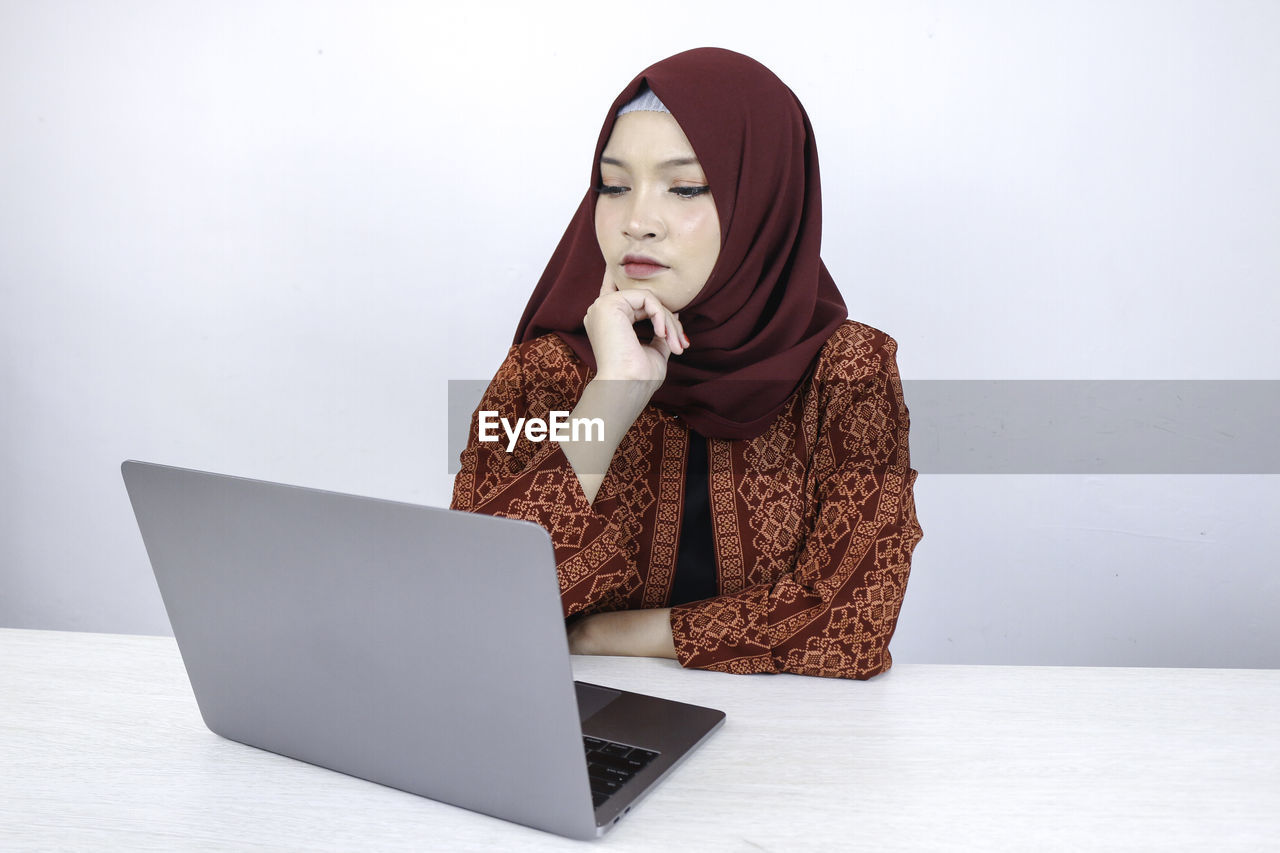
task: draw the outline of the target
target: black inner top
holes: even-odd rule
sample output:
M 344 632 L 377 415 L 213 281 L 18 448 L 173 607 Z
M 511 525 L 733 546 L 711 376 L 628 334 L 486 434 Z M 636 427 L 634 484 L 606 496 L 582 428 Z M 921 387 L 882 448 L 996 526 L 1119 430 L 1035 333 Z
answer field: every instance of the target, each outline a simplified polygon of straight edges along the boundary
M 689 451 L 677 565 L 670 600 L 672 606 L 714 597 L 719 594 L 708 485 L 709 473 L 707 439 L 690 429 L 689 436 Z

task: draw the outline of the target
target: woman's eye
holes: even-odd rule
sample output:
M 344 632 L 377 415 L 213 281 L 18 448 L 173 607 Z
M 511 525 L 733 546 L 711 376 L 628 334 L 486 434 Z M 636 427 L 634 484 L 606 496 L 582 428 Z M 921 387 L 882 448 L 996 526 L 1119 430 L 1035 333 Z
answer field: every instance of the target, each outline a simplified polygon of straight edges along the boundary
M 710 188 L 707 184 L 702 186 L 674 187 L 669 191 L 684 198 L 692 198 L 702 194 L 708 192 Z
M 626 186 L 610 185 L 601 183 L 595 187 L 596 192 L 603 195 L 617 195 L 622 193 L 628 189 Z

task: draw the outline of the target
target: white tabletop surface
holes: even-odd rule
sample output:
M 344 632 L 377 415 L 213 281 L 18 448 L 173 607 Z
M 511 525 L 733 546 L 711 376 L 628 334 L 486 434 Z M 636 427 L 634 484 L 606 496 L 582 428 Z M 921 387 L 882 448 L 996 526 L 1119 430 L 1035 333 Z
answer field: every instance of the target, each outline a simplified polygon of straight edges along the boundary
M 577 842 L 438 803 L 223 740 L 204 728 L 172 638 L 0 629 L 0 851 L 49 849 L 543 850 L 714 851 L 1166 849 L 1280 850 L 1280 671 L 900 665 L 867 683 L 792 676 L 739 676 L 684 670 L 669 660 L 575 657 L 575 674 L 583 680 L 720 708 L 729 715 L 723 728 L 600 842 Z

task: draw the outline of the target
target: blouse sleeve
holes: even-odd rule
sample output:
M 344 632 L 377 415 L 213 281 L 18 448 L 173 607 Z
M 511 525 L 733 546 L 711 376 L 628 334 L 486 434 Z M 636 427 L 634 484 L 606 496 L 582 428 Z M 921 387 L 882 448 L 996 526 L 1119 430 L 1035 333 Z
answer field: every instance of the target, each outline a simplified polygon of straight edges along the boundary
M 869 366 L 865 359 L 829 359 L 819 364 L 821 424 L 809 467 L 820 508 L 792 570 L 774 583 L 751 586 L 739 592 L 672 608 L 671 621 L 677 656 L 682 666 L 738 672 L 788 672 L 812 675 L 866 679 L 891 667 L 888 645 L 900 611 L 913 549 L 923 534 L 916 518 L 912 488 L 918 472 L 910 468 L 907 436 L 909 423 L 894 355 L 896 342 L 884 335 L 877 360 Z
M 578 478 L 557 441 L 530 442 L 522 436 L 510 453 L 505 434 L 496 443 L 479 441 L 479 412 L 490 411 L 514 424 L 519 417 L 547 417 L 550 406 L 542 399 L 530 400 L 531 395 L 519 346 L 513 346 L 485 392 L 472 418 L 467 446 L 461 455 L 461 467 L 455 478 L 451 508 L 538 523 L 549 532 L 554 548 L 562 601 L 566 617 L 584 610 L 607 608 L 611 603 L 618 607 L 642 583 L 633 558 L 619 546 L 619 528 L 613 521 L 609 497 L 598 498 L 594 507 L 586 498 Z

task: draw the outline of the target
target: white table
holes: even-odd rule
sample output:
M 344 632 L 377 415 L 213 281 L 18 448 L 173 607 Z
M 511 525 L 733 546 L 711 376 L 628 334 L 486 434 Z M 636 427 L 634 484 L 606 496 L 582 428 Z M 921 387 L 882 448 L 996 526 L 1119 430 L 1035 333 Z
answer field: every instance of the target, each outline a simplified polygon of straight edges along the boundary
M 1280 671 L 995 667 L 901 665 L 870 682 L 684 671 L 668 660 L 584 657 L 573 660 L 579 679 L 721 708 L 729 716 L 723 728 L 597 846 L 611 850 L 666 851 L 1177 849 L 1226 850 L 1280 849 Z M 0 849 L 586 850 L 584 844 L 486 817 L 223 740 L 204 728 L 172 638 L 0 629 Z

